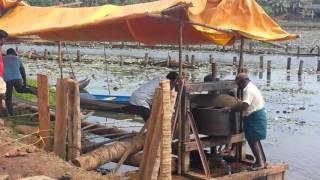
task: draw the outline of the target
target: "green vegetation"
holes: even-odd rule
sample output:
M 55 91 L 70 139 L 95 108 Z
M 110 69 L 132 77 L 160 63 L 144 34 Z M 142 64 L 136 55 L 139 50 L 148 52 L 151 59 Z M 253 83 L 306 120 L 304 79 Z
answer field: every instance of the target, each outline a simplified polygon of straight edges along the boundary
M 267 13 L 273 16 L 279 16 L 286 13 L 299 14 L 301 10 L 302 7 L 313 2 L 313 0 L 257 0 L 257 4 L 258 3 L 264 8 Z
M 37 97 L 35 95 L 31 94 L 21 93 L 17 93 L 14 89 L 13 96 L 15 97 L 26 100 L 34 102 L 37 102 Z M 55 89 L 51 87 L 49 89 L 49 104 L 51 105 L 55 105 L 56 101 L 56 96 Z M 32 87 L 37 88 L 37 81 L 32 79 L 28 79 L 27 82 L 28 86 Z

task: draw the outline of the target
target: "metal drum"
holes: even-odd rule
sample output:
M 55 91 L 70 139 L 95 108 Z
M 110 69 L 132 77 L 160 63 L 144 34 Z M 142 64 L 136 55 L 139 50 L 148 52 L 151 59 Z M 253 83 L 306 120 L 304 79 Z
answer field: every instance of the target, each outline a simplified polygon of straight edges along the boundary
M 199 133 L 211 136 L 229 136 L 235 134 L 239 132 L 239 126 L 240 118 L 239 114 L 234 112 L 230 113 L 219 112 L 217 109 L 195 108 L 192 110 L 196 125 Z

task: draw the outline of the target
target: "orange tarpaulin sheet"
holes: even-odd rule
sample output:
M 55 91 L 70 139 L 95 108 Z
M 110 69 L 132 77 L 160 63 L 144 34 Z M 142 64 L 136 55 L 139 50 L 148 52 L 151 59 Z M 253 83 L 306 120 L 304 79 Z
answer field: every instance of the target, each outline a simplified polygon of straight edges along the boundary
M 253 0 L 162 0 L 153 2 L 122 6 L 106 5 L 97 7 L 75 8 L 44 7 L 22 6 L 18 6 L 8 12 L 0 18 L 0 28 L 5 30 L 12 36 L 37 35 L 44 39 L 56 41 L 138 41 L 147 44 L 177 44 L 178 40 L 179 22 L 171 19 L 159 18 L 162 12 L 176 6 L 191 3 L 192 7 L 188 8 L 181 16 L 179 13 L 167 13 L 171 17 L 176 18 L 183 17 L 185 21 L 191 21 L 216 27 L 232 30 L 236 33 L 231 34 L 192 24 L 184 24 L 183 29 L 183 44 L 197 44 L 214 43 L 222 45 L 232 44 L 239 35 L 252 39 L 267 41 L 276 41 L 294 39 L 296 35 L 291 35 L 286 32 L 266 14 L 264 10 Z

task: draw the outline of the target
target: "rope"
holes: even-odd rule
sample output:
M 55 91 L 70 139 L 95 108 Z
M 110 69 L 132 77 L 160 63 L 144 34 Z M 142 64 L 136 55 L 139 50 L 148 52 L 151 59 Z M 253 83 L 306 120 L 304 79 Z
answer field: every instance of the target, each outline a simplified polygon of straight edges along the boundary
M 14 149 L 15 150 L 9 150 L 12 151 L 17 151 L 17 150 L 32 146 L 38 144 L 40 142 L 42 142 L 42 146 L 43 145 L 45 144 L 44 139 L 49 138 L 54 136 L 48 136 L 44 137 L 40 136 L 40 137 L 36 142 L 29 144 L 23 144 L 17 141 L 18 144 L 22 146 Z M 1 158 L 6 156 L 6 153 L 2 155 L 0 157 Z M 35 134 L 33 133 L 29 134 L 28 136 L 32 134 Z M 49 131 L 47 130 L 41 130 L 44 131 Z M 20 139 L 22 138 L 17 138 Z M 40 130 L 39 132 L 41 132 Z M 16 138 L 15 140 L 17 140 Z
M 41 132 L 49 131 L 51 130 L 40 130 L 38 129 L 37 131 L 26 135 L 19 138 L 14 139 L 13 141 L 2 144 L 0 146 L 1 147 L 8 145 L 15 142 L 20 143 L 18 141 L 22 139 L 26 138 L 32 135 L 37 134 Z M 41 137 L 40 134 L 39 136 Z

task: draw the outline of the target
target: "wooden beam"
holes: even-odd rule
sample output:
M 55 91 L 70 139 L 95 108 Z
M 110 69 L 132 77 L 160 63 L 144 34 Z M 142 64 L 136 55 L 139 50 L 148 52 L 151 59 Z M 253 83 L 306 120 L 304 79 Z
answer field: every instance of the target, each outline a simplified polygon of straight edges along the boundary
M 66 147 L 67 127 L 67 91 L 65 91 L 64 85 L 63 81 L 66 81 L 63 79 L 59 79 L 57 80 L 56 93 L 56 111 L 55 120 L 54 141 L 54 153 L 64 160 L 66 160 Z
M 186 93 L 198 92 L 209 91 L 226 90 L 230 89 L 237 88 L 237 86 L 234 81 L 216 81 L 218 82 L 202 83 L 195 83 L 187 84 L 186 87 Z
M 43 148 L 47 151 L 51 150 L 50 149 L 50 122 L 49 124 L 50 116 L 49 111 L 48 92 L 48 77 L 45 75 L 39 74 L 37 75 L 38 91 L 38 98 L 39 118 L 39 123 L 40 137 L 43 138 Z
M 231 175 L 227 175 L 219 177 L 211 178 L 207 178 L 204 174 L 200 174 L 195 172 L 189 171 L 185 173 L 186 176 L 192 178 L 192 179 L 207 180 L 253 180 L 253 179 L 266 177 L 268 179 L 273 179 L 270 177 L 284 177 L 284 173 L 288 170 L 288 164 L 282 163 L 278 163 L 280 164 L 270 165 L 267 168 L 256 171 L 245 171 L 237 173 L 235 173 Z M 284 180 L 282 179 L 275 179 L 278 180 Z
M 240 134 L 233 135 L 229 137 L 210 137 L 202 138 L 201 141 L 205 149 L 207 147 L 212 147 L 216 146 L 223 145 L 231 143 L 231 144 L 233 143 L 244 142 L 245 140 L 244 132 Z M 193 140 L 192 142 L 188 142 L 184 143 L 184 150 L 188 152 L 195 150 L 197 150 L 197 146 L 195 142 Z
M 68 113 L 67 111 L 68 117 L 68 151 L 67 156 L 68 160 L 71 160 L 76 158 L 80 156 L 81 146 L 81 130 L 80 109 L 80 100 L 79 85 L 77 81 L 72 80 L 68 80 L 65 84 L 68 88 L 68 103 L 67 107 Z
M 161 120 L 162 124 L 162 136 L 161 149 L 160 170 L 160 179 L 172 180 L 171 169 L 171 161 L 172 145 L 171 126 L 172 110 L 171 106 L 170 81 L 168 80 L 162 80 L 160 84 L 161 85 L 162 93 L 162 105 L 163 115 Z

